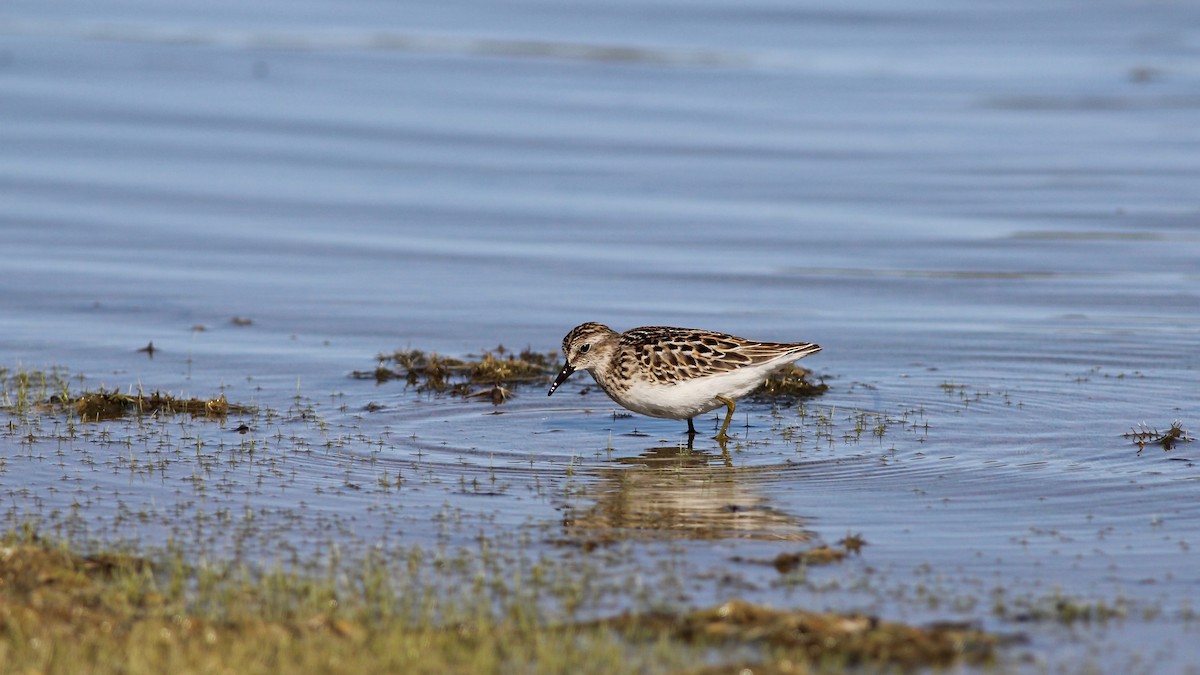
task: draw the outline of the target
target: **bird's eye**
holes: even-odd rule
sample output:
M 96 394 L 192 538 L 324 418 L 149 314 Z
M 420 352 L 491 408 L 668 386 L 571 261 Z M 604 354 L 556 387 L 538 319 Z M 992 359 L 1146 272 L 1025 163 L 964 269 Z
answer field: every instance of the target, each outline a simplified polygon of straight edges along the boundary
M 586 354 L 590 349 L 590 343 L 585 343 L 580 347 L 579 352 L 581 354 Z

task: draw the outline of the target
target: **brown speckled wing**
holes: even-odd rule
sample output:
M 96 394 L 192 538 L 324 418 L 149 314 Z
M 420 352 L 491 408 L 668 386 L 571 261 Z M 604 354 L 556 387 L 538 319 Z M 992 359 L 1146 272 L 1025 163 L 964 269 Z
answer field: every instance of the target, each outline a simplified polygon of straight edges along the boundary
M 632 329 L 622 334 L 620 339 L 621 351 L 627 354 L 656 381 L 667 382 L 693 378 L 727 372 L 746 366 L 762 363 L 792 352 L 809 352 L 816 346 L 805 343 L 775 343 L 750 341 L 731 335 L 700 330 L 654 326 Z

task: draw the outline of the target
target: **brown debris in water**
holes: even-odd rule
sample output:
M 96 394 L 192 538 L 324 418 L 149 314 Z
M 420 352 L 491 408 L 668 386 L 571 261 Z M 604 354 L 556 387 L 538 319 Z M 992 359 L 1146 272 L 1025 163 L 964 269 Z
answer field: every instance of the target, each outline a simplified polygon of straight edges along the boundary
M 1140 455 L 1147 445 L 1160 445 L 1164 451 L 1171 451 L 1177 444 L 1189 442 L 1194 440 L 1182 426 L 1182 422 L 1176 419 L 1165 433 L 1161 433 L 1155 428 L 1151 428 L 1143 422 L 1122 437 L 1132 439 L 1139 449 L 1138 454 Z
M 73 408 L 83 421 L 97 421 L 118 419 L 127 415 L 150 415 L 188 413 L 194 416 L 215 417 L 224 417 L 231 413 L 243 413 L 251 411 L 248 407 L 229 403 L 223 394 L 213 399 L 179 398 L 158 391 L 146 396 L 140 392 L 131 395 L 101 389 L 96 392 L 80 394 L 77 398 L 65 400 L 66 404 Z
M 940 667 L 962 662 L 985 663 L 993 659 L 1002 639 L 970 625 L 945 623 L 921 627 L 886 621 L 868 615 L 796 610 L 779 610 L 739 600 L 734 600 L 718 606 L 680 614 L 666 613 L 626 614 L 599 622 L 633 637 L 656 639 L 665 635 L 691 643 L 760 643 L 798 653 L 799 660 L 815 663 L 837 662 L 846 665 L 869 664 L 909 667 L 927 666 Z
M 499 405 L 511 398 L 513 386 L 540 383 L 548 383 L 556 368 L 556 353 L 541 354 L 528 349 L 515 354 L 501 345 L 484 352 L 475 360 L 462 360 L 417 350 L 400 350 L 379 357 L 380 364 L 372 371 L 353 371 L 352 376 L 358 379 L 373 379 L 379 384 L 399 378 L 418 391 L 484 399 Z
M 489 400 L 495 405 L 500 405 L 507 401 L 512 395 L 512 391 L 498 384 L 495 384 L 490 388 L 473 392 L 468 397 L 477 398 L 484 400 Z
M 809 379 L 812 375 L 812 371 L 793 364 L 785 367 L 773 374 L 751 393 L 751 398 L 764 399 L 772 399 L 781 398 L 788 399 L 809 398 L 821 395 L 828 391 L 829 386 L 823 382 L 814 382 Z
M 847 536 L 837 542 L 849 553 L 860 553 L 863 546 L 865 546 L 867 543 L 861 534 L 847 534 Z
M 841 562 L 846 556 L 846 551 L 832 548 L 824 545 L 809 550 L 792 553 L 781 553 L 777 555 L 772 564 L 781 574 L 790 572 L 798 567 L 825 565 Z
M 734 556 L 731 561 L 737 563 L 767 564 L 774 566 L 780 574 L 787 574 L 799 568 L 840 563 L 850 554 L 859 552 L 865 543 L 858 536 L 852 540 L 848 537 L 840 542 L 842 548 L 831 547 L 823 544 L 806 550 L 790 553 L 781 553 L 772 559 L 757 559 Z

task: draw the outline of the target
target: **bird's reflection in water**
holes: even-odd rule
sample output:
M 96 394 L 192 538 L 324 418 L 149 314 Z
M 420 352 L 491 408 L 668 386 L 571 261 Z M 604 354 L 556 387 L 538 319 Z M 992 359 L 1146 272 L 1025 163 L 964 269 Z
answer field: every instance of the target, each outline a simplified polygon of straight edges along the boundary
M 581 501 L 571 505 L 563 520 L 567 535 L 591 541 L 643 537 L 659 537 L 697 539 L 719 539 L 734 538 L 768 540 L 805 541 L 813 539 L 813 533 L 805 529 L 806 519 L 777 510 L 757 489 L 762 483 L 778 475 L 780 466 L 731 467 L 727 451 L 719 454 L 682 447 L 652 447 L 638 456 L 614 459 L 611 466 L 598 468 L 595 473 L 599 480 L 587 486 L 579 496 Z

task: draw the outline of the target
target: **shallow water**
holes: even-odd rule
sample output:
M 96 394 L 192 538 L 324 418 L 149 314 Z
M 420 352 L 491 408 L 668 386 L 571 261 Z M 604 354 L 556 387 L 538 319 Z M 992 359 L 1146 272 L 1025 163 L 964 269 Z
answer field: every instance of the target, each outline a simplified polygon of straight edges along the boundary
M 76 534 L 159 545 L 171 538 L 252 560 L 300 559 L 328 545 L 461 545 L 479 534 L 534 529 L 545 552 L 582 539 L 613 559 L 612 580 L 674 578 L 666 593 L 696 605 L 730 596 L 800 606 L 861 609 L 913 620 L 964 618 L 1032 636 L 1033 668 L 1116 662 L 1144 672 L 1200 668 L 1194 642 L 1200 521 L 1195 444 L 1138 452 L 1125 434 L 1136 425 L 1197 427 L 1200 318 L 1200 93 L 1200 9 L 1188 4 L 1070 3 L 808 5 L 627 3 L 600 5 L 438 3 L 437 8 L 360 3 L 162 8 L 154 3 L 8 3 L 0 14 L 1 366 L 66 367 L 89 387 L 144 387 L 263 406 L 247 436 L 224 424 L 170 419 L 86 426 L 73 443 L 54 442 L 66 419 L 44 419 L 33 444 L 7 434 L 0 483 L 9 524 L 33 516 Z M 465 356 L 496 345 L 552 351 L 570 327 L 585 320 L 706 327 L 763 339 L 818 341 L 825 350 L 803 362 L 829 381 L 831 393 L 798 408 L 740 405 L 730 468 L 711 440 L 676 458 L 682 423 L 613 415 L 614 407 L 580 374 L 551 399 L 533 387 L 499 408 L 349 378 L 400 346 Z M 1038 630 L 992 612 L 992 603 L 1060 594 L 1097 603 L 1133 602 L 1137 609 L 1117 624 Z M 862 556 L 793 584 L 760 561 L 853 532 L 867 540 Z

